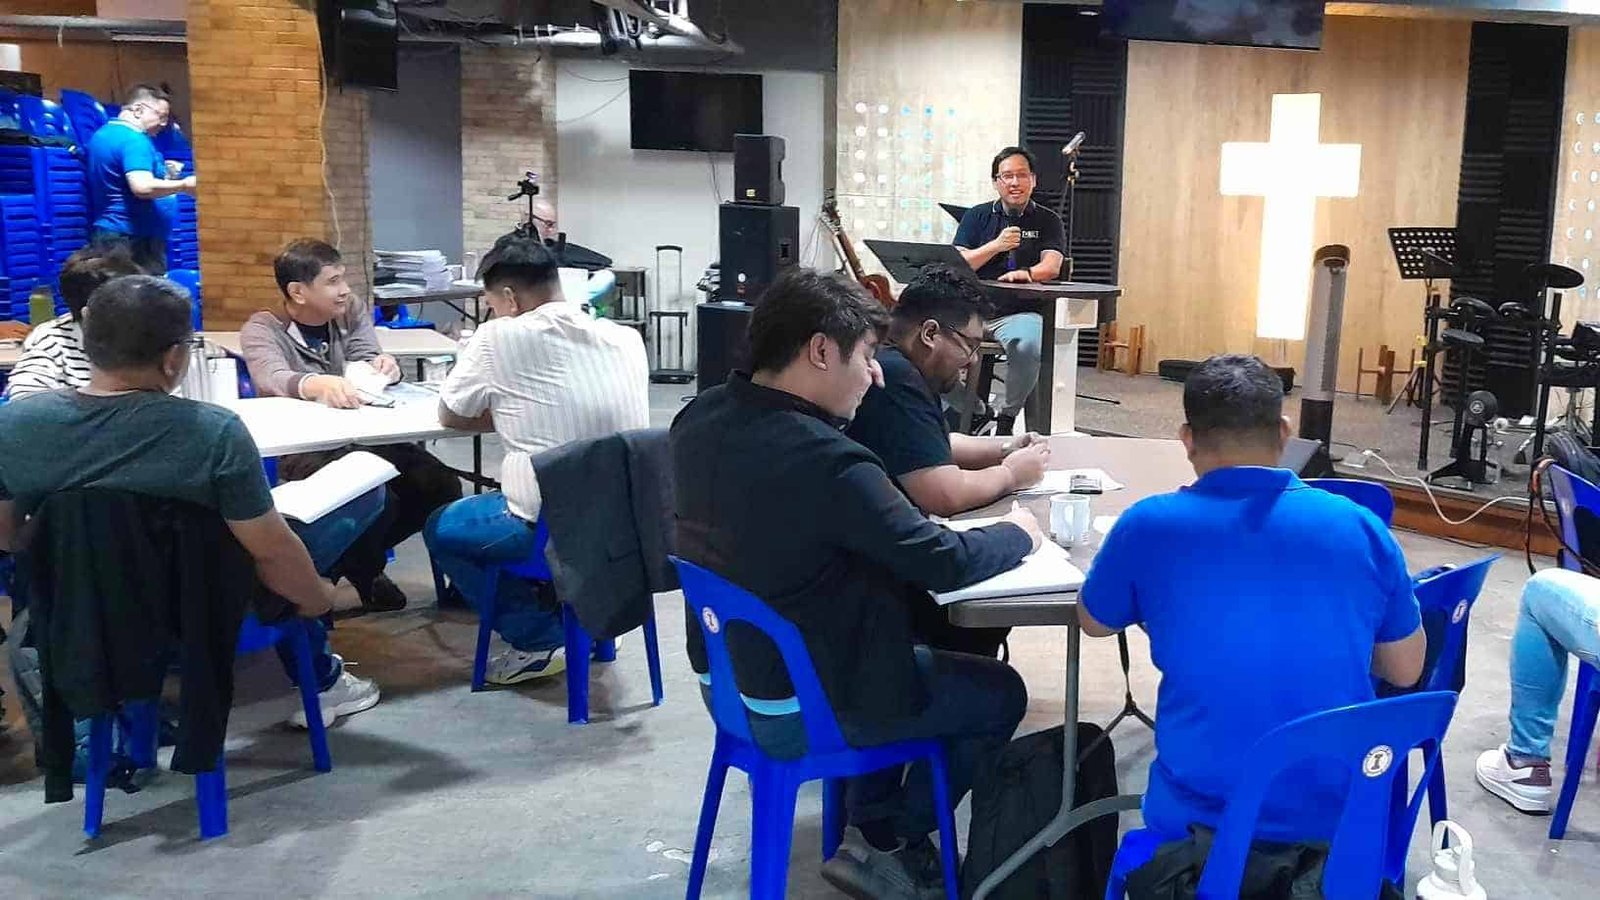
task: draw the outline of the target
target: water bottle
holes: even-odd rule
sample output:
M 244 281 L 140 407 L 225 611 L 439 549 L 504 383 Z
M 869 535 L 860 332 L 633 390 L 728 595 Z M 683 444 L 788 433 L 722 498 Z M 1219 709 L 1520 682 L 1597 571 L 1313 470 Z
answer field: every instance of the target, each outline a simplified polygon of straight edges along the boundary
M 1472 855 L 1473 847 L 1471 835 L 1460 826 L 1450 821 L 1440 821 L 1434 828 L 1432 838 L 1432 871 L 1417 884 L 1417 899 L 1423 900 L 1487 900 L 1486 892 L 1476 880 Z M 1454 845 L 1446 848 L 1443 843 L 1448 835 Z
M 33 289 L 29 297 L 29 321 L 32 326 L 38 326 L 55 318 L 55 308 L 53 292 L 49 286 L 41 284 Z

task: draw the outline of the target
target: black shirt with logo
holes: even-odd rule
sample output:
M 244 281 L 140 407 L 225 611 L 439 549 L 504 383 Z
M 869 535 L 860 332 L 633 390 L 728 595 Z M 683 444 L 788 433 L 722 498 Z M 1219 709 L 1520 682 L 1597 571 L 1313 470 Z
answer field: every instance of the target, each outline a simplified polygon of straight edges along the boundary
M 953 241 L 954 245 L 968 249 L 976 249 L 994 239 L 1007 227 L 1016 226 L 1022 231 L 1021 244 L 1013 251 L 997 254 L 976 271 L 981 279 L 994 280 L 1009 271 L 1028 268 L 1040 262 L 1044 251 L 1051 250 L 1065 254 L 1064 228 L 1061 220 L 1055 212 L 1031 200 L 1018 215 L 1010 215 L 999 200 L 969 208 L 962 217 Z M 1033 309 L 1032 301 L 1008 302 L 1009 298 L 996 296 L 998 315 Z

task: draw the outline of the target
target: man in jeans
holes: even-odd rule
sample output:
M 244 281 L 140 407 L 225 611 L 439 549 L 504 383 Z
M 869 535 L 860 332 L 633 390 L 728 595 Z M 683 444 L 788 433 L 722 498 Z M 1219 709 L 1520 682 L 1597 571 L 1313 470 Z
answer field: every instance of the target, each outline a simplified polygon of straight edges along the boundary
M 1026 690 L 1018 673 L 997 660 L 916 645 L 909 604 L 915 592 L 951 590 L 1012 568 L 1042 542 L 1033 514 L 1016 509 L 1000 523 L 966 531 L 952 531 L 927 519 L 900 491 L 877 456 L 842 433 L 868 390 L 883 379 L 874 357 L 885 318 L 882 308 L 856 285 L 810 269 L 790 269 L 757 302 L 749 327 L 752 372 L 735 372 L 727 383 L 703 392 L 679 414 L 670 431 L 679 554 L 753 593 L 799 630 L 845 739 L 857 748 L 916 738 L 944 741 L 951 801 L 959 803 L 978 767 L 1005 747 L 1026 709 Z M 826 880 L 853 897 L 913 896 L 940 884 L 939 856 L 928 836 L 937 823 L 928 768 L 919 764 L 903 779 L 898 767 L 852 781 L 847 797 L 849 823 L 845 845 L 821 870 Z M 768 642 L 729 628 L 728 648 L 757 742 L 771 756 L 795 756 L 804 748 L 804 732 L 789 676 Z M 692 606 L 686 610 L 689 661 L 704 680 L 708 668 L 700 622 Z
M 1481 786 L 1522 812 L 1540 814 L 1552 811 L 1551 740 L 1565 689 L 1569 655 L 1576 655 L 1583 664 L 1600 665 L 1600 580 L 1566 569 L 1548 569 L 1531 576 L 1523 591 L 1517 624 L 1511 641 L 1510 668 L 1511 698 L 1508 742 L 1482 753 L 1476 761 L 1476 775 Z
M 292 529 L 275 508 L 255 444 L 239 418 L 224 408 L 169 395 L 186 373 L 193 335 L 188 295 L 171 281 L 147 276 L 125 276 L 106 283 L 89 298 L 84 325 L 84 345 L 91 364 L 91 383 L 80 389 L 41 393 L 0 406 L 0 551 L 10 550 L 20 524 L 52 493 L 81 489 L 111 489 L 185 501 L 216 510 L 252 559 L 263 586 L 293 604 L 311 634 L 325 723 L 373 707 L 380 697 L 376 684 L 348 673 L 328 644 L 325 617 L 332 608 L 333 585 L 318 575 L 382 512 L 382 489 L 359 497 L 315 523 Z M 304 728 L 305 714 L 297 709 L 290 723 Z M 291 680 L 296 669 L 286 660 Z
M 501 239 L 482 261 L 481 278 L 494 316 L 472 335 L 441 390 L 440 421 L 460 430 L 497 433 L 507 447 L 499 475 L 504 491 L 464 498 L 432 514 L 422 531 L 434 564 L 481 610 L 501 565 L 526 561 L 536 551 L 534 530 L 542 503 L 530 457 L 542 450 L 649 426 L 648 366 L 642 340 L 633 329 L 593 317 L 562 295 L 554 254 L 540 239 L 512 234 Z M 492 661 L 485 680 L 502 686 L 550 676 L 565 670 L 563 625 L 553 596 L 538 597 L 530 583 L 510 577 L 499 582 L 494 628 L 511 647 Z

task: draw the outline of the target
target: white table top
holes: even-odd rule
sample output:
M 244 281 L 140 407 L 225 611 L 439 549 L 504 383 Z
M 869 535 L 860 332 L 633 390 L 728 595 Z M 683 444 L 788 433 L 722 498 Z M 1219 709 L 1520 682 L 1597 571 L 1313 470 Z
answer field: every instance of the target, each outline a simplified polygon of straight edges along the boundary
M 380 348 L 384 353 L 398 357 L 408 357 L 442 355 L 455 356 L 458 350 L 457 342 L 444 335 L 429 329 L 392 329 L 378 326 L 375 330 Z M 236 356 L 241 355 L 238 331 L 204 331 L 200 334 L 209 342 Z M 4 359 L 4 349 L 0 347 L 0 362 Z
M 0 370 L 8 371 L 15 367 L 20 358 L 21 352 L 20 342 L 5 341 L 0 343 Z
M 471 435 L 440 425 L 437 396 L 415 385 L 400 385 L 390 389 L 390 396 L 400 395 L 394 408 L 366 406 L 353 410 L 334 409 L 315 402 L 280 397 L 239 399 L 220 404 L 237 413 L 244 422 L 263 458 L 338 448 L 350 445 L 380 446 Z

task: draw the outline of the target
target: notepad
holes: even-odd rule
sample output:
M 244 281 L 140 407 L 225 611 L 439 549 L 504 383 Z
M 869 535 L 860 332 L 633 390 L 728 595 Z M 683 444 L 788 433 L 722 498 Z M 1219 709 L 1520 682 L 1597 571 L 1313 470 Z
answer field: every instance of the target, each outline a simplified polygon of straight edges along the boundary
M 399 472 L 391 463 L 369 452 L 357 451 L 327 464 L 306 479 L 280 485 L 272 489 L 274 504 L 282 515 L 306 524 L 314 523 L 333 510 L 398 476 Z
M 933 594 L 936 603 L 943 605 L 968 600 L 1035 595 L 1076 591 L 1084 583 L 1084 574 L 1071 561 L 1067 550 L 1047 540 L 1016 567 L 985 580 L 953 591 Z M 946 526 L 956 530 L 967 530 L 994 524 L 1003 520 L 999 517 L 950 521 Z
M 1070 493 L 1070 479 L 1077 474 L 1091 474 L 1099 479 L 1102 493 L 1122 490 L 1124 486 L 1110 477 L 1104 470 L 1092 468 L 1084 469 L 1063 469 L 1047 471 L 1038 484 L 1018 491 L 1017 493 L 1027 495 Z

